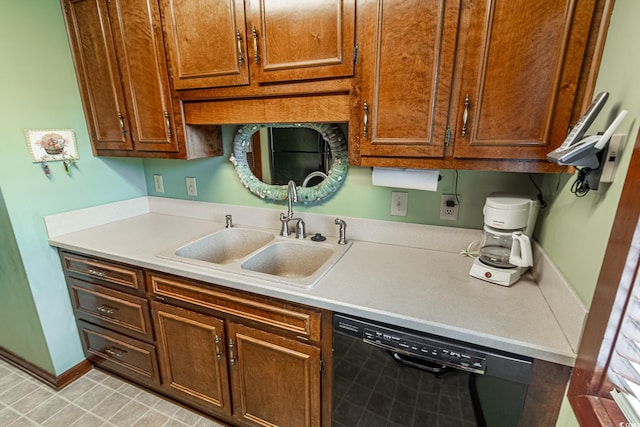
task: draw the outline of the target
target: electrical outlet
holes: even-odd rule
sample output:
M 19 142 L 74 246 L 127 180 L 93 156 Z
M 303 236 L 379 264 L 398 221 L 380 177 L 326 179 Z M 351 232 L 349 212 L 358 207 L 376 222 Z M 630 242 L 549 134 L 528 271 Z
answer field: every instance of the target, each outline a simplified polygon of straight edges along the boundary
M 404 192 L 392 192 L 391 203 L 391 210 L 390 214 L 394 216 L 407 216 L 407 211 L 408 193 Z
M 458 209 L 460 202 L 459 195 L 451 194 L 444 194 L 441 196 L 440 215 L 440 220 L 457 220 L 458 216 Z
M 164 192 L 163 179 L 162 175 L 156 174 L 154 174 L 153 177 L 154 181 L 155 191 L 158 193 L 162 193 Z
M 187 194 L 189 196 L 197 196 L 197 192 L 196 181 L 195 177 L 187 177 L 185 178 Z

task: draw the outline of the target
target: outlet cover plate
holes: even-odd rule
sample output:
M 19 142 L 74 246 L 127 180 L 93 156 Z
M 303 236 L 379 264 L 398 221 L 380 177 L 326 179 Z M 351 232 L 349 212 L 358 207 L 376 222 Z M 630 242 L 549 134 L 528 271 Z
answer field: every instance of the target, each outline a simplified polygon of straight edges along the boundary
M 185 179 L 187 194 L 189 196 L 197 196 L 197 192 L 196 181 L 195 177 L 186 177 Z
M 440 215 L 440 220 L 452 220 L 454 221 L 458 219 L 458 208 L 460 203 L 460 199 L 459 195 L 451 194 L 444 194 L 441 196 Z M 453 202 L 453 206 L 448 206 L 446 202 Z

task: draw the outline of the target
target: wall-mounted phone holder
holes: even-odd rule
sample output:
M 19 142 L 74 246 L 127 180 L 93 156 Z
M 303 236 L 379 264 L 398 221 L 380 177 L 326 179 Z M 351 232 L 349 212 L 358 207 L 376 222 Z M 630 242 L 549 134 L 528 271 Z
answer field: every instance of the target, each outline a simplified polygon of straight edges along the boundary
M 596 97 L 586 112 L 576 124 L 561 146 L 547 154 L 547 160 L 560 165 L 575 166 L 578 170 L 578 177 L 571 190 L 578 196 L 584 196 L 590 189 L 597 190 L 602 172 L 603 159 L 607 152 L 608 144 L 613 133 L 627 114 L 626 110 L 621 111 L 605 132 L 597 135 L 584 136 L 585 131 L 591 124 L 606 102 L 608 96 L 608 92 L 601 92 Z

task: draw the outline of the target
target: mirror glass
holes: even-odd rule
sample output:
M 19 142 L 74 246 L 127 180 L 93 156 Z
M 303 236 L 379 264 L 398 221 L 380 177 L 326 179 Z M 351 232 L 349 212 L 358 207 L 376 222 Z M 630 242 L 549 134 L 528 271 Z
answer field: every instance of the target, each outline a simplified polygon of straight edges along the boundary
M 233 153 L 229 161 L 233 163 L 243 185 L 259 197 L 272 200 L 287 200 L 287 184 L 290 179 L 296 183 L 299 202 L 305 203 L 322 200 L 337 191 L 346 177 L 348 158 L 348 153 L 346 139 L 339 126 L 325 123 L 298 123 L 294 124 L 252 124 L 241 126 L 236 133 L 233 144 Z

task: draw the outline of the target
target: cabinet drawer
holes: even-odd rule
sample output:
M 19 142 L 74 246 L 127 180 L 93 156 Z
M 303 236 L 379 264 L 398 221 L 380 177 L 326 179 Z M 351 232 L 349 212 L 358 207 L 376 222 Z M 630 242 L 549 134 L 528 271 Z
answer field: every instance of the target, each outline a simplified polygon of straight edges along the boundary
M 153 339 L 148 301 L 144 298 L 131 295 L 70 277 L 68 281 L 73 306 L 77 318 L 85 320 L 143 340 L 149 341 Z
M 321 312 L 278 301 L 221 289 L 208 284 L 153 274 L 149 274 L 148 278 L 151 291 L 161 300 L 168 298 L 185 302 L 192 306 L 197 306 L 236 316 L 289 333 L 297 337 L 313 341 L 320 341 Z
M 158 372 L 158 366 L 155 346 L 136 340 L 82 321 L 78 321 L 83 345 L 86 357 L 97 366 L 109 370 L 138 382 L 152 386 L 159 387 L 160 383 Z
M 98 283 L 129 291 L 133 290 L 142 293 L 144 292 L 142 271 L 135 268 L 105 261 L 62 252 L 61 255 L 62 263 L 67 276 L 71 275 L 82 278 L 91 282 Z

